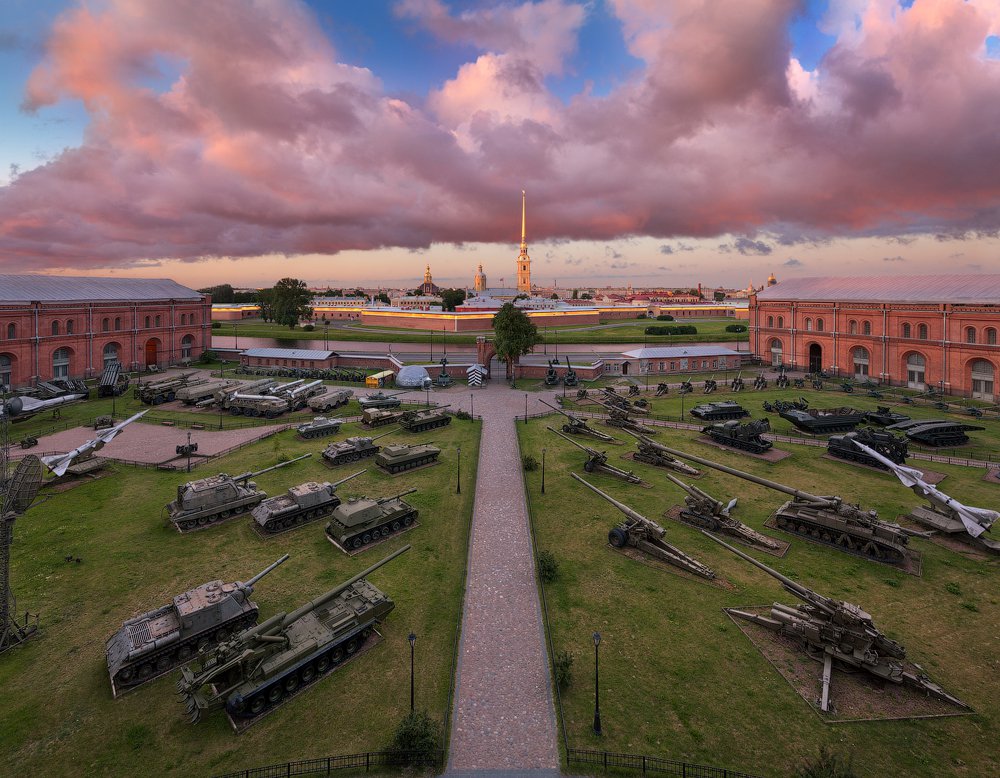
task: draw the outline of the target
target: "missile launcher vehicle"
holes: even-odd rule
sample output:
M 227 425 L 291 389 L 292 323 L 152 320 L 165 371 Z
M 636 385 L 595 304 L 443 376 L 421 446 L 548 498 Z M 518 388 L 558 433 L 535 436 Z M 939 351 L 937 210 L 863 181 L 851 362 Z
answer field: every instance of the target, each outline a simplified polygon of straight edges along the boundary
M 690 409 L 689 413 L 696 418 L 706 421 L 719 421 L 749 417 L 751 414 L 735 401 L 720 401 L 701 404 Z
M 296 431 L 299 436 L 304 439 L 314 439 L 331 435 L 338 433 L 343 423 L 339 418 L 329 418 L 322 416 L 318 416 L 313 418 L 310 422 L 303 424 L 297 426 Z
M 373 442 L 397 431 L 392 429 L 373 437 L 367 436 L 351 436 L 342 441 L 332 443 L 321 453 L 324 459 L 330 466 L 336 466 L 374 456 L 379 453 L 381 447 Z
M 588 425 L 584 419 L 552 405 L 542 400 L 541 402 L 548 407 L 565 416 L 568 420 L 562 427 L 563 431 L 569 434 L 577 434 L 586 435 L 605 442 L 618 443 L 613 437 L 593 428 Z
M 176 393 L 180 388 L 199 383 L 206 382 L 206 379 L 195 379 L 196 371 L 190 371 L 176 375 L 165 377 L 137 385 L 134 391 L 135 398 L 147 405 L 156 405 L 176 400 Z
M 984 430 L 984 427 L 946 420 L 911 420 L 890 425 L 885 429 L 902 431 L 908 439 L 917 443 L 932 447 L 946 447 L 962 445 L 970 441 L 966 431 Z
M 220 523 L 254 508 L 268 496 L 251 479 L 261 474 L 275 470 L 312 456 L 308 453 L 288 461 L 257 471 L 244 473 L 234 477 L 223 473 L 177 485 L 177 498 L 166 506 L 168 520 L 181 532 L 188 532 Z
M 703 428 L 701 432 L 716 442 L 722 445 L 756 454 L 761 454 L 772 448 L 772 442 L 761 437 L 771 430 L 768 418 L 742 423 L 736 420 L 731 420 L 710 425 Z
M 238 416 L 274 418 L 290 410 L 292 406 L 290 399 L 286 396 L 254 395 L 236 393 L 227 397 L 223 402 L 223 407 L 227 409 L 231 415 Z
M 224 708 L 233 720 L 248 724 L 300 690 L 314 683 L 358 652 L 365 644 L 375 628 L 395 608 L 394 601 L 364 578 L 411 548 L 405 546 L 379 562 L 290 613 L 279 613 L 255 627 L 242 631 L 214 648 L 199 655 L 197 662 L 183 667 L 177 687 L 193 723 L 212 710 Z
M 412 488 L 392 496 L 383 498 L 353 497 L 335 508 L 325 529 L 327 536 L 337 545 L 345 551 L 353 551 L 390 536 L 411 526 L 419 514 L 417 509 L 405 502 L 402 498 L 418 490 Z
M 641 478 L 631 471 L 627 471 L 609 464 L 607 454 L 583 445 L 550 427 L 545 427 L 550 431 L 556 434 L 587 453 L 588 458 L 582 467 L 587 473 L 600 472 L 620 478 L 630 483 L 639 484 L 643 483 Z
M 394 474 L 424 466 L 436 461 L 441 453 L 441 449 L 429 443 L 409 445 L 403 444 L 395 444 L 384 446 L 375 458 L 375 464 L 390 473 Z
M 826 434 L 851 431 L 864 421 L 865 412 L 849 407 L 839 407 L 827 409 L 787 409 L 778 412 L 781 417 L 791 422 L 797 428 L 805 432 L 813 434 Z
M 911 420 L 910 416 L 900 413 L 891 411 L 888 406 L 878 406 L 875 411 L 867 411 L 864 415 L 864 422 L 877 425 L 883 427 Z
M 878 451 L 881 455 L 898 464 L 904 464 L 908 453 L 908 442 L 905 438 L 899 437 L 888 431 L 879 428 L 867 427 L 841 435 L 830 436 L 826 450 L 832 456 L 884 470 L 890 469 L 879 460 L 867 454 L 858 444 L 862 444 Z
M 113 691 L 115 696 L 155 678 L 193 658 L 198 651 L 205 650 L 225 640 L 230 636 L 256 624 L 259 608 L 249 599 L 257 582 L 289 558 L 285 555 L 247 582 L 224 583 L 220 580 L 211 581 L 174 597 L 170 604 L 128 620 L 106 643 L 106 658 Z
M 337 487 L 367 471 L 362 470 L 336 482 L 306 482 L 289 488 L 286 493 L 265 499 L 252 510 L 253 526 L 266 535 L 273 535 L 290 530 L 329 515 L 342 502 L 336 492 Z
M 238 382 L 231 380 L 217 380 L 208 380 L 180 387 L 175 391 L 175 398 L 186 405 L 194 405 L 202 401 L 213 397 L 215 392 L 224 389 L 236 386 Z
M 348 404 L 353 396 L 353 390 L 329 390 L 324 393 L 315 395 L 311 397 L 307 400 L 307 404 L 310 409 L 319 413 L 327 413 L 329 411 Z
M 367 427 L 374 428 L 398 422 L 406 412 L 398 409 L 389 409 L 376 408 L 372 409 L 365 409 L 362 413 L 362 424 Z
M 405 392 L 398 392 L 394 394 L 388 394 L 382 391 L 378 391 L 359 398 L 358 402 L 363 410 L 371 408 L 398 408 L 401 404 L 401 400 L 398 399 L 400 395 L 405 394 Z
M 445 411 L 450 405 L 434 408 L 416 411 L 406 411 L 400 419 L 399 423 L 402 428 L 410 432 L 421 432 L 449 425 L 453 418 Z

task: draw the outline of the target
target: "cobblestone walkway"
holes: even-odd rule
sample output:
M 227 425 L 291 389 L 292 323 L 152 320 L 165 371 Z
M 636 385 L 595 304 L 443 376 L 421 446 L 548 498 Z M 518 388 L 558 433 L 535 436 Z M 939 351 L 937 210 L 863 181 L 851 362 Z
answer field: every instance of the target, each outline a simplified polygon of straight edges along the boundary
M 544 774 L 558 774 L 557 732 L 539 599 L 534 574 L 533 557 L 514 418 L 517 413 L 524 414 L 524 395 L 499 383 L 475 393 L 475 411 L 484 418 L 471 537 L 468 574 L 458 666 L 448 774 Z M 545 410 L 533 397 L 530 412 Z

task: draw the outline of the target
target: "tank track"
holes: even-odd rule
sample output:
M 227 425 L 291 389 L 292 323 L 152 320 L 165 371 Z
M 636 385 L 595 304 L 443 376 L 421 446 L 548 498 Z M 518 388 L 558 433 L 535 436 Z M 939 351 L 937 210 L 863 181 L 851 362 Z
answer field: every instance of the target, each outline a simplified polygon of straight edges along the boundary
M 340 499 L 335 499 L 325 506 L 316 507 L 306 511 L 301 511 L 270 519 L 263 526 L 254 519 L 253 524 L 259 533 L 267 537 L 272 537 L 294 529 L 312 522 L 329 516 L 340 503 Z
M 413 509 L 384 523 L 375 526 L 347 539 L 344 543 L 349 550 L 356 550 L 368 545 L 373 542 L 390 537 L 411 526 L 420 513 L 417 509 Z
M 339 432 L 339 426 L 332 426 L 321 430 L 315 431 L 311 431 L 304 433 L 299 433 L 299 435 L 302 439 L 309 440 L 333 435 Z
M 373 633 L 373 625 L 369 624 L 298 663 L 281 674 L 269 680 L 246 697 L 226 702 L 225 708 L 228 714 L 249 726 L 253 721 L 262 716 L 325 676 L 357 654 Z
M 969 437 L 963 432 L 957 433 L 937 434 L 932 437 L 914 437 L 909 439 L 921 445 L 938 448 L 962 445 L 969 442 Z
M 397 416 L 396 418 L 390 417 L 377 418 L 373 422 L 362 421 L 362 425 L 368 428 L 375 428 L 392 424 L 399 420 Z
M 407 470 L 411 470 L 431 463 L 437 460 L 439 454 L 426 454 L 417 459 L 398 464 L 378 465 L 386 470 L 391 474 L 395 474 Z
M 835 457 L 845 460 L 872 467 L 885 471 L 890 470 L 887 466 L 863 453 L 859 452 L 848 451 L 844 449 L 831 447 L 827 449 L 827 453 Z
M 832 546 L 847 553 L 875 561 L 883 562 L 893 565 L 902 565 L 906 559 L 906 549 L 886 540 L 865 535 L 848 527 L 838 530 L 810 522 L 808 518 L 799 513 L 794 515 L 783 514 L 780 508 L 774 515 L 775 524 L 781 530 L 818 544 Z
M 256 507 L 264 499 L 262 495 L 259 500 L 249 502 L 245 504 L 225 509 L 216 513 L 198 517 L 178 519 L 179 520 L 169 519 L 174 526 L 182 533 L 186 533 L 201 530 L 219 524 L 244 514 Z
M 700 420 L 711 423 L 714 422 L 728 420 L 745 418 L 751 415 L 748 411 L 743 410 L 740 412 L 729 412 L 711 413 L 695 416 Z
M 336 457 L 328 457 L 324 452 L 323 457 L 331 466 L 336 466 L 359 460 L 359 459 L 372 457 L 379 452 L 380 447 L 376 446 L 369 450 L 359 451 L 352 451 L 337 455 Z
M 410 423 L 400 422 L 403 428 L 410 432 L 423 432 L 432 429 L 449 425 L 451 422 L 451 417 L 447 416 L 442 419 L 435 420 L 428 422 Z
M 237 618 L 219 625 L 214 630 L 197 634 L 152 652 L 136 662 L 124 665 L 111 679 L 114 691 L 116 696 L 148 682 L 193 659 L 200 648 L 212 647 L 232 635 L 256 624 L 259 610 L 255 609 Z
M 766 446 L 756 442 L 732 438 L 714 436 L 709 433 L 708 437 L 712 440 L 724 446 L 757 454 L 764 454 L 772 448 L 769 442 Z

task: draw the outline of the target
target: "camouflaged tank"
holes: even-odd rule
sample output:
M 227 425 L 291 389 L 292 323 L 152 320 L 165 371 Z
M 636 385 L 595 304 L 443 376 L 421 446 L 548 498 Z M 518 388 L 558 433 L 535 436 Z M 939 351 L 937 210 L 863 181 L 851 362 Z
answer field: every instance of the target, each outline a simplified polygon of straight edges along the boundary
M 437 408 L 414 411 L 405 411 L 400 420 L 400 426 L 410 432 L 423 432 L 435 428 L 446 426 L 451 423 L 452 417 L 445 411 L 451 405 L 445 405 Z
M 323 457 L 331 466 L 335 466 L 374 456 L 380 451 L 381 447 L 373 442 L 397 430 L 392 429 L 373 437 L 365 436 L 351 436 L 342 441 L 331 443 L 322 453 Z
M 345 551 L 356 550 L 410 527 L 418 515 L 418 510 L 400 498 L 417 491 L 414 487 L 403 492 L 389 497 L 374 499 L 366 497 L 353 497 L 336 508 L 331 515 L 331 519 L 325 529 L 327 536 Z
M 286 493 L 264 500 L 252 512 L 253 524 L 262 532 L 268 535 L 277 534 L 329 515 L 342 502 L 336 493 L 337 487 L 367 471 L 362 470 L 336 482 L 308 482 L 289 488 Z
M 225 583 L 220 580 L 211 581 L 174 597 L 170 604 L 123 622 L 121 629 L 106 642 L 106 658 L 114 696 L 153 679 L 193 658 L 198 653 L 257 623 L 258 607 L 249 599 L 258 581 L 289 558 L 285 555 L 247 582 Z
M 441 449 L 429 443 L 415 445 L 393 444 L 385 446 L 375 458 L 375 464 L 393 474 L 423 466 L 436 461 L 441 453 Z
M 304 439 L 313 439 L 332 435 L 338 433 L 343 423 L 339 418 L 329 418 L 322 416 L 317 416 L 307 423 L 298 425 L 296 429 L 298 435 Z

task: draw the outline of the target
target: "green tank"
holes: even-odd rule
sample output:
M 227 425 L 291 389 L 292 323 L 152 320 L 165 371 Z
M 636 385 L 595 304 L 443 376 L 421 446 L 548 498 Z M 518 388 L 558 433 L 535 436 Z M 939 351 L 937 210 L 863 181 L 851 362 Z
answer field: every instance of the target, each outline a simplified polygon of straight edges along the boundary
M 410 432 L 422 432 L 432 429 L 449 425 L 452 419 L 445 409 L 451 406 L 447 406 L 417 411 L 405 411 L 400 420 L 400 426 Z
M 373 630 L 395 607 L 394 601 L 364 578 L 411 548 L 407 545 L 322 595 L 290 613 L 279 613 L 257 626 L 244 631 L 209 651 L 200 653 L 197 663 L 181 668 L 182 678 L 176 685 L 193 723 L 199 721 L 203 714 L 223 707 L 234 720 L 248 724 L 303 688 L 314 683 L 355 654 L 368 640 Z M 378 667 L 372 666 L 373 678 L 380 675 Z
M 285 494 L 275 496 L 262 501 L 251 513 L 254 525 L 265 534 L 272 535 L 283 532 L 328 515 L 342 502 L 335 491 L 342 484 L 366 472 L 362 470 L 334 483 L 326 482 L 320 483 L 311 481 L 289 488 Z
M 297 426 L 296 430 L 298 435 L 304 439 L 313 439 L 332 435 L 338 433 L 343 423 L 338 417 L 330 418 L 322 416 L 315 416 L 311 422 L 303 424 Z
M 380 447 L 373 442 L 396 431 L 392 429 L 373 437 L 365 436 L 352 436 L 340 441 L 329 444 L 322 453 L 323 458 L 332 467 L 376 455 L 380 451 Z
M 406 412 L 398 410 L 382 408 L 369 408 L 362 411 L 362 424 L 367 427 L 374 428 L 394 423 L 398 421 Z
M 418 511 L 400 498 L 417 491 L 414 487 L 391 497 L 374 499 L 366 497 L 353 497 L 336 508 L 331 515 L 331 521 L 325 526 L 327 536 L 344 550 L 356 550 L 410 527 L 418 515 Z
M 395 444 L 384 446 L 375 458 L 375 464 L 393 474 L 423 466 L 436 461 L 441 453 L 441 449 L 429 443 L 411 445 Z

